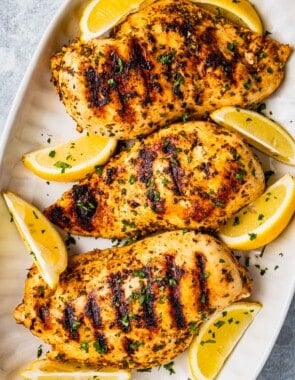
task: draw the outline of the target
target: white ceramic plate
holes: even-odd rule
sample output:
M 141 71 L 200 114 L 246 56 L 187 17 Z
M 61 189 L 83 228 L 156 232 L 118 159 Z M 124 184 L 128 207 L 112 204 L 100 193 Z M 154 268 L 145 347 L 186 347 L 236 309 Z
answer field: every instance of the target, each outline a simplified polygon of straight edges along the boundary
M 20 159 L 24 153 L 41 146 L 54 145 L 76 135 L 74 123 L 66 113 L 50 81 L 49 57 L 68 41 L 78 35 L 78 20 L 83 0 L 69 0 L 59 11 L 43 38 L 18 93 L 7 122 L 0 149 L 0 190 L 10 189 L 42 208 L 54 201 L 69 185 L 52 183 L 48 184 L 29 173 L 21 164 Z M 263 308 L 234 351 L 219 376 L 218 380 L 254 380 L 258 375 L 270 352 L 284 320 L 294 292 L 295 284 L 294 270 L 295 264 L 295 256 L 291 249 L 295 247 L 294 218 L 287 230 L 273 243 L 267 246 L 262 258 L 259 251 L 243 254 L 240 260 L 244 263 L 249 256 L 249 269 L 254 279 L 254 289 L 252 298 L 263 303 Z M 41 344 L 44 354 L 48 348 L 35 338 L 22 326 L 16 325 L 12 315 L 14 307 L 22 298 L 24 281 L 27 269 L 31 262 L 22 242 L 17 233 L 1 198 L 0 202 L 0 219 L 1 223 L 0 236 L 0 297 L 1 301 L 0 314 L 0 379 L 20 379 L 19 370 L 36 357 L 38 348 Z M 295 29 L 293 17 L 295 13 L 295 2 L 291 0 L 262 0 L 254 1 L 268 30 L 281 42 L 291 43 L 295 41 Z M 272 117 L 294 134 L 295 122 L 295 58 L 294 53 L 288 64 L 286 79 L 281 87 L 267 102 L 267 110 L 272 113 Z M 183 353 L 174 362 L 175 375 L 171 376 L 168 371 L 163 368 L 144 373 L 134 372 L 134 379 L 170 379 L 187 380 L 190 376 L 187 359 L 187 353 Z M 295 176 L 295 169 L 278 163 L 260 155 L 266 169 L 275 170 L 273 181 L 288 171 Z M 108 241 L 88 238 L 78 238 L 75 251 L 86 251 L 94 247 L 105 247 L 109 245 Z

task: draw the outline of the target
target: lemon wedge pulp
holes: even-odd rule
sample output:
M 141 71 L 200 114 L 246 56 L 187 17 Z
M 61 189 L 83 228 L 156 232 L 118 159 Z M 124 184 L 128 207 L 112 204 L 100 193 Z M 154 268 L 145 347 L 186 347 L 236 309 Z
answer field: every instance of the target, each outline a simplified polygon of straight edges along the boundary
M 95 135 L 84 135 L 76 139 L 72 140 L 54 147 L 49 147 L 28 153 L 23 156 L 23 164 L 35 174 L 44 179 L 48 180 L 61 181 L 65 182 L 78 180 L 84 177 L 88 174 L 94 171 L 96 166 L 105 164 L 114 152 L 116 147 L 117 141 L 112 138 L 108 138 Z
M 256 302 L 237 302 L 232 304 L 223 310 L 215 313 L 205 322 L 201 326 L 199 332 L 195 337 L 192 342 L 189 349 L 189 363 L 192 374 L 195 380 L 210 380 L 214 379 L 221 369 L 224 363 L 241 337 L 253 320 L 261 308 L 261 304 Z
M 56 380 L 88 380 L 92 379 L 109 380 L 128 380 L 132 377 L 130 371 L 121 369 L 105 368 L 99 370 L 81 366 L 70 363 L 54 362 L 47 359 L 40 359 L 31 362 L 28 366 L 28 368 L 22 371 L 21 375 L 28 380 L 43 380 L 47 379 Z
M 286 174 L 265 190 L 265 192 L 256 200 L 247 206 L 241 209 L 238 213 L 231 217 L 227 223 L 220 228 L 219 236 L 231 249 L 250 250 L 258 248 L 267 244 L 274 240 L 286 227 L 294 214 L 295 208 L 295 183 L 294 179 L 290 174 Z
M 263 25 L 260 17 L 258 13 L 252 4 L 247 0 L 241 0 L 237 1 L 229 0 L 194 0 L 198 5 L 216 13 L 217 12 L 227 19 L 235 23 L 245 27 L 259 34 L 263 34 Z
M 27 248 L 38 268 L 43 278 L 50 287 L 53 288 L 58 284 L 60 274 L 66 269 L 67 263 L 67 253 L 65 245 L 61 237 L 55 228 L 46 217 L 42 214 L 40 210 L 13 193 L 11 192 L 6 192 L 3 195 L 8 208 L 12 216 L 16 226 Z
M 23 370 L 21 374 L 25 379 L 30 380 L 43 380 L 47 379 L 56 380 L 89 380 L 93 379 L 102 380 L 128 380 L 132 377 L 130 371 L 121 369 L 105 368 L 99 370 L 81 366 L 69 363 L 55 362 L 51 361 L 47 359 L 41 359 L 33 361 L 29 364 L 27 369 Z
M 295 140 L 283 127 L 264 116 L 254 111 L 228 106 L 216 110 L 211 113 L 210 116 L 214 121 L 239 133 L 248 140 L 249 143 L 259 150 L 277 160 L 290 165 L 295 166 Z
M 93 38 L 100 36 L 105 33 L 114 26 L 131 12 L 137 10 L 141 4 L 145 0 L 93 0 L 86 6 L 81 17 L 80 22 L 81 40 L 85 42 Z

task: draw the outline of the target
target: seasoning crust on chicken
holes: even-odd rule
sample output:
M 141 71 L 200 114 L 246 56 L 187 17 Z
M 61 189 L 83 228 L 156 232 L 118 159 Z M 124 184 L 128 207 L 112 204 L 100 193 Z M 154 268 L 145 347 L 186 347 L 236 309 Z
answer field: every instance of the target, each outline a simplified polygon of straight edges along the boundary
M 52 222 L 70 233 L 89 236 L 98 236 L 108 238 L 121 238 L 143 236 L 151 232 L 162 230 L 189 229 L 215 230 L 238 210 L 258 197 L 264 191 L 264 175 L 261 165 L 247 144 L 237 134 L 213 123 L 196 121 L 176 124 L 156 132 L 142 140 L 136 140 L 131 148 L 115 156 L 102 168 L 65 192 L 57 202 L 46 209 L 45 214 Z
M 202 320 L 216 310 L 222 309 L 231 303 L 249 296 L 251 289 L 251 282 L 245 269 L 241 266 L 228 248 L 218 240 L 208 235 L 192 232 L 174 231 L 147 238 L 128 246 L 95 251 L 70 257 L 68 267 L 61 277 L 56 290 L 51 290 L 42 279 L 35 265 L 31 268 L 26 279 L 24 300 L 16 309 L 14 315 L 17 322 L 25 325 L 32 333 L 51 345 L 53 350 L 48 356 L 51 360 L 76 361 L 87 365 L 138 368 L 149 368 L 168 362 L 188 347 Z
M 51 60 L 53 82 L 67 111 L 81 128 L 86 128 L 89 132 L 107 136 L 114 136 L 118 139 L 129 139 L 148 134 L 159 128 L 188 116 L 201 117 L 220 106 L 233 105 L 247 107 L 260 102 L 274 92 L 283 79 L 285 64 L 291 51 L 288 45 L 281 44 L 268 37 L 259 35 L 247 29 L 237 26 L 198 7 L 194 2 L 187 0 L 159 0 L 132 14 L 113 31 L 112 38 L 95 38 L 86 43 L 78 41 L 64 47 Z

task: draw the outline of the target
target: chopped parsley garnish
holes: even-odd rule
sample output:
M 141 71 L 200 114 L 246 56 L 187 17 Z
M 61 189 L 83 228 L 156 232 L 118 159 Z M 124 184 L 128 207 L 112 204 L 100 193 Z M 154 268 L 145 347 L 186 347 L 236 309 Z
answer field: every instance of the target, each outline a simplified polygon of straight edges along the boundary
M 80 344 L 80 349 L 85 351 L 87 354 L 89 351 L 89 341 L 82 341 Z
M 103 354 L 107 352 L 108 350 L 108 348 L 106 344 L 100 341 L 95 341 L 93 344 L 93 346 L 98 353 Z
M 164 368 L 169 371 L 170 375 L 175 374 L 175 371 L 173 367 L 174 366 L 174 362 L 173 361 L 166 364 L 163 365 Z
M 131 175 L 129 178 L 129 182 L 130 184 L 134 184 L 137 180 L 136 176 L 135 175 Z
M 251 241 L 256 239 L 257 238 L 257 234 L 253 233 L 248 233 L 249 237 L 249 238 Z
M 170 52 L 168 52 L 164 53 L 157 57 L 157 60 L 161 63 L 166 65 L 172 63 L 174 61 L 175 57 L 175 51 L 173 50 Z
M 40 358 L 43 352 L 42 345 L 39 345 L 37 352 L 37 358 Z
M 228 50 L 232 51 L 230 52 L 234 52 L 236 51 L 237 41 L 234 40 L 234 41 L 228 43 L 227 46 Z
M 54 165 L 56 167 L 60 169 L 61 169 L 61 173 L 65 173 L 65 170 L 72 167 L 71 165 L 65 162 L 61 161 L 57 161 Z

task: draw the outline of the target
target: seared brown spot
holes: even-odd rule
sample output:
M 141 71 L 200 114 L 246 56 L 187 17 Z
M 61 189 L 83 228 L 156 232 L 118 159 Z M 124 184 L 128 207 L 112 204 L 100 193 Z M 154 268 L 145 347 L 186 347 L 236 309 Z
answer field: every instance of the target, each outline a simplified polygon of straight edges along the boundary
M 234 64 L 231 60 L 227 60 L 220 51 L 214 51 L 209 53 L 206 60 L 206 67 L 208 68 L 212 67 L 214 70 L 220 67 L 222 68 L 225 74 L 229 79 L 233 79 L 234 68 Z
M 47 218 L 53 223 L 63 228 L 69 228 L 71 227 L 71 223 L 69 218 L 64 214 L 64 210 L 62 207 L 53 205 L 45 210 L 44 213 Z
M 209 162 L 204 162 L 197 166 L 197 169 L 203 172 L 206 179 L 209 179 L 213 174 L 213 173 L 211 173 L 212 162 L 208 161 Z M 215 174 L 217 173 L 214 173 L 214 175 Z
M 101 328 L 102 326 L 102 324 L 100 312 L 100 307 L 96 299 L 95 294 L 96 293 L 91 293 L 88 298 L 87 301 L 85 308 L 85 315 L 90 318 L 92 325 L 95 328 Z
M 210 216 L 214 211 L 214 206 L 212 202 L 211 201 L 207 201 L 205 197 L 204 199 L 203 197 L 202 202 L 195 201 L 197 202 L 192 202 L 193 210 L 191 213 L 190 217 L 195 221 L 200 222 L 205 219 L 210 217 Z
M 200 310 L 204 311 L 208 308 L 209 300 L 208 298 L 209 292 L 207 285 L 206 261 L 206 259 L 201 253 L 197 253 L 199 254 L 196 254 L 196 267 L 198 272 L 198 276 L 200 288 L 200 292 L 199 301 Z
M 166 280 L 168 288 L 168 295 L 170 306 L 170 311 L 177 328 L 180 329 L 185 328 L 186 324 L 185 318 L 183 312 L 183 306 L 180 300 L 180 294 L 179 283 L 184 273 L 183 269 L 175 264 L 174 256 L 169 255 L 165 255 L 166 263 Z
M 117 173 L 117 168 L 115 167 L 111 167 L 106 169 L 106 177 L 104 181 L 107 185 L 108 185 L 112 184 L 116 177 Z
M 161 198 L 159 191 L 155 188 L 151 188 L 147 190 L 146 195 L 147 198 L 150 204 L 151 208 L 155 213 L 160 214 L 164 214 L 165 212 L 165 199 Z

